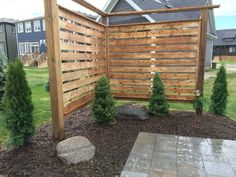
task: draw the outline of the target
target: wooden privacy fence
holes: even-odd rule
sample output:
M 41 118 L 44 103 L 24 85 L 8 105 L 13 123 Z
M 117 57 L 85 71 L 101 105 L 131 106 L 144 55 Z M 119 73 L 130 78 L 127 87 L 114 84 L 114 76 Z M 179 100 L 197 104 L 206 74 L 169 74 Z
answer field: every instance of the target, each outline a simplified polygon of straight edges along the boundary
M 94 93 L 94 87 L 97 80 L 103 76 L 107 76 L 110 80 L 111 88 L 114 97 L 119 98 L 134 99 L 150 99 L 152 82 L 155 72 L 159 72 L 164 83 L 166 94 L 169 100 L 180 101 L 191 101 L 195 99 L 196 90 L 202 92 L 203 88 L 204 66 L 207 28 L 208 10 L 220 6 L 213 6 L 195 7 L 140 11 L 136 12 L 106 13 L 101 11 L 83 0 L 73 0 L 76 2 L 97 13 L 103 17 L 103 25 L 83 15 L 72 11 L 58 5 L 56 0 L 45 0 L 45 13 L 47 33 L 48 61 L 49 71 L 52 114 L 54 137 L 58 139 L 64 139 L 64 116 L 92 101 Z M 185 11 L 196 11 L 201 10 L 201 19 L 178 21 L 168 21 L 162 22 L 119 25 L 112 25 L 106 24 L 110 16 L 139 15 L 155 13 L 169 13 Z

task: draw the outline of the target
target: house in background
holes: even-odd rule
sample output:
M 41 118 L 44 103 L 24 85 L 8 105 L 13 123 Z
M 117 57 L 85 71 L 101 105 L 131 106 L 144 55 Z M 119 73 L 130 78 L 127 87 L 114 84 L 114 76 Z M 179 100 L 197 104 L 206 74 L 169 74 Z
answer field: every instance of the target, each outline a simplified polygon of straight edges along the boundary
M 18 55 L 17 54 L 17 42 L 16 37 L 15 22 L 17 22 L 13 19 L 1 18 L 0 21 L 0 52 L 4 54 L 8 59 L 16 59 Z
M 217 38 L 214 43 L 214 58 L 217 60 L 224 60 L 222 59 L 229 60 L 236 60 L 236 29 L 227 29 L 225 30 L 217 30 Z
M 198 6 L 212 5 L 212 0 L 108 0 L 107 4 L 104 6 L 103 10 L 107 12 L 111 12 L 132 11 L 138 11 L 156 9 L 164 9 L 185 7 Z M 124 24 L 133 23 L 148 22 L 171 21 L 198 19 L 200 18 L 200 12 L 195 11 L 191 12 L 182 12 L 176 13 L 160 14 L 140 15 L 120 17 L 113 17 L 109 18 L 109 24 L 113 25 L 116 24 Z M 216 37 L 216 32 L 214 12 L 211 10 L 209 13 L 208 25 L 206 58 L 205 63 L 205 67 L 211 67 L 213 55 L 213 42 Z M 97 21 L 101 21 L 101 17 L 97 17 Z
M 45 21 L 44 17 L 38 17 L 36 18 L 28 19 L 20 21 L 19 20 L 16 24 L 17 30 L 17 40 L 18 50 L 18 54 L 20 58 L 24 56 L 25 55 L 30 55 L 34 53 L 41 54 L 45 52 L 46 52 L 46 42 Z

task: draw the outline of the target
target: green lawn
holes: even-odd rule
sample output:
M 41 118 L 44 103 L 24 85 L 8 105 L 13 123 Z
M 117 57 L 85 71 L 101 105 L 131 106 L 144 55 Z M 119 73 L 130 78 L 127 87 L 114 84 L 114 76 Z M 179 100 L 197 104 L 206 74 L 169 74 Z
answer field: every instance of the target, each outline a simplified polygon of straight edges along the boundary
M 36 126 L 39 127 L 45 123 L 49 122 L 51 117 L 50 106 L 50 100 L 49 93 L 45 92 L 44 88 L 44 84 L 48 81 L 48 73 L 47 69 L 40 69 L 25 67 L 25 70 L 30 88 L 32 89 L 32 96 L 34 107 L 35 107 L 34 112 L 34 121 Z M 226 116 L 230 117 L 231 119 L 236 120 L 236 84 L 236 73 L 228 74 L 228 85 L 230 96 L 229 94 L 229 99 L 226 111 Z M 205 81 L 205 87 L 204 94 L 205 100 L 204 111 L 208 112 L 209 108 L 211 91 L 213 86 L 214 78 L 212 78 Z M 175 103 L 171 102 L 170 105 L 171 110 L 194 111 L 191 103 Z M 4 128 L 2 118 L 3 115 L 0 111 L 0 143 L 6 142 L 8 135 L 8 131 Z M 117 101 L 117 105 L 122 105 L 128 101 Z M 147 102 L 140 102 L 143 104 L 147 105 Z M 213 72 L 210 70 L 206 72 Z

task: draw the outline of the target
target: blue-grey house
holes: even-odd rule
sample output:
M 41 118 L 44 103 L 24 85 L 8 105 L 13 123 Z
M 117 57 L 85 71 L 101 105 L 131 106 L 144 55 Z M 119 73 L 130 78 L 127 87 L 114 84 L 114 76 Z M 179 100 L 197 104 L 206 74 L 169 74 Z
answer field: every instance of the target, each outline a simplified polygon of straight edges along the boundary
M 46 36 L 45 21 L 44 17 L 38 17 L 36 18 L 28 19 L 20 21 L 19 20 L 16 24 L 17 31 L 17 36 L 18 56 L 20 57 L 28 54 L 37 53 L 42 54 L 40 53 L 46 52 Z

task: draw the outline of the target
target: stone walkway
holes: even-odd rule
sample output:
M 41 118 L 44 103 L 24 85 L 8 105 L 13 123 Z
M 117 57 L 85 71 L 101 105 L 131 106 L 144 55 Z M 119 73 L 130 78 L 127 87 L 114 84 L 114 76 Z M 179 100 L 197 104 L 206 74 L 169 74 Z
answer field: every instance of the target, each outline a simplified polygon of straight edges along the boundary
M 207 139 L 187 137 L 180 136 L 145 133 L 139 133 L 139 134 L 134 145 L 122 172 L 121 177 L 236 177 L 236 141 L 223 140 L 217 139 Z

